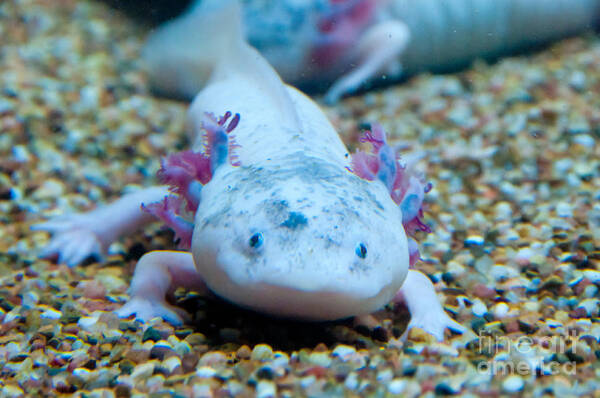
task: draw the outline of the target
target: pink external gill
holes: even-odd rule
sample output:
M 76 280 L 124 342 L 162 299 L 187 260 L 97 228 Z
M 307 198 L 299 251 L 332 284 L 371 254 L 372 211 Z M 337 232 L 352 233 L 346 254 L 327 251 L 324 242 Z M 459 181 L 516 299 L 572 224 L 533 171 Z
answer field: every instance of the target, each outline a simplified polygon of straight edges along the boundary
M 200 200 L 198 183 L 204 185 L 210 181 L 216 169 L 227 161 L 234 166 L 240 165 L 233 149 L 238 147 L 231 132 L 236 128 L 240 120 L 240 115 L 236 114 L 227 125 L 227 121 L 233 115 L 228 110 L 222 117 L 217 118 L 211 113 L 206 113 L 202 125 L 204 132 L 204 147 L 202 152 L 194 152 L 190 150 L 178 152 L 162 159 L 160 169 L 157 174 L 158 178 L 161 183 L 169 186 L 170 194 L 164 197 L 163 201 L 147 204 L 142 204 L 142 209 L 156 216 L 175 232 L 175 239 L 179 241 L 179 248 L 184 249 L 190 249 L 193 227 L 193 217 L 198 207 Z
M 352 167 L 351 171 L 360 177 L 370 181 L 377 179 L 381 180 L 387 187 L 394 202 L 399 205 L 402 211 L 402 224 L 409 238 L 409 247 L 410 265 L 413 266 L 419 258 L 418 246 L 414 238 L 416 231 L 431 232 L 431 228 L 422 221 L 424 198 L 425 194 L 431 190 L 431 184 L 426 182 L 412 170 L 398 163 L 399 155 L 392 147 L 387 144 L 385 133 L 381 125 L 374 123 L 370 131 L 366 131 L 360 139 L 361 142 L 371 144 L 372 148 L 371 153 L 358 151 L 352 155 Z

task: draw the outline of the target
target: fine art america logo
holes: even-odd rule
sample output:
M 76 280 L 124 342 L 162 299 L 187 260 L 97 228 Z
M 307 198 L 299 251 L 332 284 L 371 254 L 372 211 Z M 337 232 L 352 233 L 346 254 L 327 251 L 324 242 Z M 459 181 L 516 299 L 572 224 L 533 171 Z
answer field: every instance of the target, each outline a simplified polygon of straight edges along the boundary
M 536 337 L 522 336 L 516 339 L 502 336 L 479 335 L 478 352 L 489 358 L 476 364 L 478 372 L 490 375 L 508 375 L 512 374 L 525 375 L 553 375 L 557 374 L 570 375 L 576 375 L 576 365 L 578 336 L 574 330 L 568 334 Z

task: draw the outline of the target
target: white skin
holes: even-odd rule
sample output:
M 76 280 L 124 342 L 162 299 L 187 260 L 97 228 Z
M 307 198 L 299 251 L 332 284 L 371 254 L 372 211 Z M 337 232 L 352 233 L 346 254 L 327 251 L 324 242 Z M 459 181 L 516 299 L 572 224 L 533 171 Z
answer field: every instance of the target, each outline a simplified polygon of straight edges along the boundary
M 418 271 L 410 270 L 407 239 L 401 224 L 402 214 L 381 181 L 365 181 L 346 169 L 350 164 L 347 150 L 329 122 L 314 102 L 295 89 L 285 86 L 274 71 L 260 55 L 242 41 L 236 22 L 237 7 L 232 3 L 216 7 L 222 18 L 214 17 L 229 30 L 215 46 L 223 54 L 208 85 L 197 96 L 189 110 L 190 132 L 196 135 L 194 148 L 201 144 L 199 125 L 206 111 L 220 116 L 229 110 L 240 113 L 241 121 L 234 131 L 240 166 L 220 165 L 203 188 L 194 223 L 191 253 L 172 251 L 151 252 L 143 256 L 137 265 L 129 291 L 131 298 L 117 313 L 124 317 L 134 314 L 141 320 L 161 317 L 175 324 L 183 323 L 183 312 L 167 303 L 166 296 L 178 287 L 213 293 L 238 305 L 278 316 L 310 320 L 332 320 L 371 313 L 392 301 L 404 300 L 412 314 L 409 328 L 419 327 L 442 340 L 446 328 L 461 332 L 466 330 L 446 314 L 438 300 L 432 282 Z M 95 236 L 97 242 L 110 242 L 132 226 L 138 227 L 149 219 L 133 205 L 151 199 L 165 188 L 152 188 L 133 196 L 129 196 L 93 212 L 73 217 L 79 221 L 73 229 L 67 221 L 54 220 L 36 228 L 57 232 L 45 254 L 74 259 L 65 253 L 82 237 Z M 102 222 L 104 229 L 95 228 Z M 65 233 L 71 241 L 65 243 Z

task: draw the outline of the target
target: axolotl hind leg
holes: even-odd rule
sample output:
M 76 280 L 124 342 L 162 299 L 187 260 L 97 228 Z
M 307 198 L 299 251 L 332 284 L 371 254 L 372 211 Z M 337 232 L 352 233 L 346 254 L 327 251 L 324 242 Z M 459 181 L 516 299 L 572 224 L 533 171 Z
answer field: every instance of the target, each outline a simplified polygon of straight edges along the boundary
M 465 333 L 467 329 L 451 318 L 444 310 L 437 297 L 433 284 L 427 276 L 416 270 L 409 270 L 402 287 L 394 299 L 394 302 L 404 302 L 408 307 L 411 317 L 409 324 L 403 337 L 407 336 L 410 329 L 417 327 L 431 334 L 439 341 L 444 340 L 444 335 L 445 329 L 449 329 L 459 333 Z
M 49 244 L 38 255 L 43 258 L 52 258 L 56 257 L 59 263 L 65 263 L 69 266 L 74 266 L 91 256 L 101 258 L 110 244 L 120 237 L 136 230 L 145 224 L 155 220 L 151 214 L 141 209 L 141 204 L 159 201 L 168 193 L 167 187 L 157 186 L 143 189 L 126 195 L 114 202 L 96 209 L 89 212 L 64 215 L 32 226 L 31 230 L 46 231 L 54 234 Z
M 136 267 L 129 291 L 130 299 L 123 307 L 115 312 L 121 317 L 127 317 L 135 314 L 137 319 L 144 321 L 159 317 L 175 325 L 181 325 L 188 316 L 186 312 L 169 304 L 166 300 L 166 296 L 177 288 L 182 287 L 204 294 L 208 293 L 208 289 L 196 269 L 191 253 L 174 251 L 152 251 L 141 257 Z
M 365 31 L 356 46 L 356 58 L 358 58 L 358 65 L 352 70 L 335 81 L 325 95 L 325 101 L 330 104 L 336 103 L 342 96 L 354 93 L 366 82 L 371 81 L 379 72 L 383 73 L 394 66 L 400 67 L 399 59 L 410 39 L 410 32 L 408 28 L 403 22 L 396 20 L 381 22 Z M 394 71 L 393 75 L 398 75 L 399 71 Z

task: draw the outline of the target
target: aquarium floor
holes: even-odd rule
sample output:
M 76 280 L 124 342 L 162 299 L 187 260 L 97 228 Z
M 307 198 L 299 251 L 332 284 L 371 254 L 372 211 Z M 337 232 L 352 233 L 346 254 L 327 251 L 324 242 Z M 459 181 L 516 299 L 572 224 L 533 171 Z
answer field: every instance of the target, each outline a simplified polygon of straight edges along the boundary
M 434 233 L 421 237 L 423 258 L 418 267 L 433 279 L 447 310 L 474 332 L 465 336 L 450 335 L 440 344 L 416 330 L 405 343 L 400 338 L 409 317 L 404 308 L 390 306 L 376 313 L 370 322 L 297 323 L 267 318 L 191 292 L 176 292 L 177 303 L 193 314 L 193 323 L 175 328 L 159 320 L 145 324 L 129 319 L 118 319 L 111 311 L 123 305 L 136 260 L 149 249 L 174 248 L 171 234 L 156 224 L 111 246 L 108 258 L 70 269 L 36 257 L 50 236 L 28 230 L 32 224 L 60 214 L 85 210 L 114 199 L 128 189 L 153 184 L 161 156 L 186 147 L 184 128 L 186 104 L 151 96 L 138 55 L 146 29 L 100 3 L 88 1 L 5 0 L 0 5 L 0 395 L 8 397 L 72 394 L 88 397 L 275 395 L 346 396 L 431 395 L 497 396 L 516 392 L 528 396 L 599 396 L 600 382 L 599 309 L 600 251 L 600 40 L 593 35 L 567 40 L 533 55 L 505 59 L 494 65 L 478 63 L 464 72 L 441 76 L 420 75 L 398 86 L 348 99 L 326 111 L 350 147 L 355 148 L 360 128 L 379 120 L 408 159 L 417 157 L 433 186 L 425 218 Z

